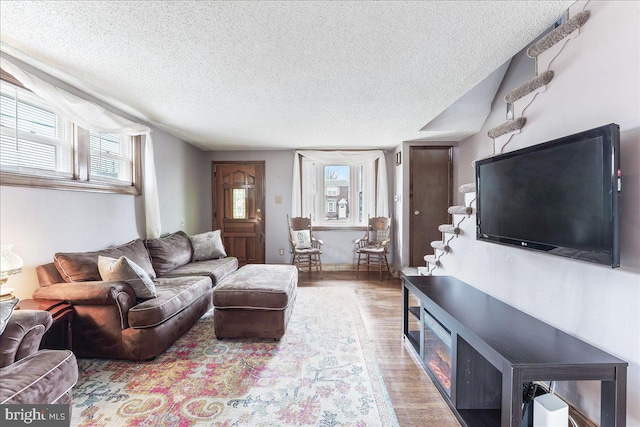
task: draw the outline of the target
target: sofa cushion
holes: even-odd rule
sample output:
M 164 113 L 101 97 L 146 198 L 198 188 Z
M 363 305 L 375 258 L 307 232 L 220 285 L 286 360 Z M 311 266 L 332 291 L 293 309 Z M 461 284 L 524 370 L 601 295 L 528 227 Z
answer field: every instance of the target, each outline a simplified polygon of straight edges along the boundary
M 144 270 L 128 258 L 123 256 L 117 259 L 109 257 L 99 256 L 98 264 L 101 277 L 105 281 L 122 281 L 127 282 L 132 288 L 137 298 L 152 298 L 156 297 L 156 292 L 155 285 L 150 277 L 146 274 Z
M 290 265 L 278 265 L 250 264 L 242 267 L 236 273 L 229 277 L 214 289 L 212 298 L 215 309 L 269 310 L 282 310 L 295 300 L 298 276 L 297 267 Z
M 183 231 L 179 231 L 157 239 L 146 239 L 145 244 L 149 253 L 153 267 L 158 276 L 162 276 L 178 267 L 186 264 L 190 262 L 192 257 L 192 247 L 188 236 Z
M 65 282 L 56 267 L 56 263 L 52 262 L 47 264 L 36 266 L 36 273 L 40 287 L 44 287 L 60 283 Z
M 0 404 L 53 404 L 59 401 L 76 384 L 78 377 L 78 369 L 76 359 L 73 353 L 68 350 L 41 350 L 7 367 L 0 369 L 0 376 L 2 380 L 2 387 L 0 387 Z
M 222 258 L 227 256 L 221 237 L 221 230 L 217 230 L 189 236 L 193 249 L 192 261 L 194 262 L 213 259 Z
M 192 262 L 177 268 L 164 276 L 162 277 L 202 276 L 207 276 L 211 278 L 214 286 L 215 286 L 237 270 L 238 266 L 238 260 L 234 257 L 229 257 L 225 258 L 196 262 Z
M 212 289 L 212 283 L 210 277 L 198 276 L 191 277 L 159 278 L 154 280 L 157 292 L 157 297 L 140 303 L 130 309 L 128 315 L 129 325 L 136 329 L 141 329 L 153 327 L 162 323 L 182 311 L 203 295 Z
M 156 277 L 149 255 L 142 240 L 137 239 L 126 244 L 98 251 L 88 252 L 62 253 L 56 253 L 54 256 L 54 261 L 56 268 L 66 283 L 67 282 L 98 281 L 102 280 L 98 268 L 98 258 L 100 255 L 114 258 L 125 256 L 142 268 L 152 279 Z

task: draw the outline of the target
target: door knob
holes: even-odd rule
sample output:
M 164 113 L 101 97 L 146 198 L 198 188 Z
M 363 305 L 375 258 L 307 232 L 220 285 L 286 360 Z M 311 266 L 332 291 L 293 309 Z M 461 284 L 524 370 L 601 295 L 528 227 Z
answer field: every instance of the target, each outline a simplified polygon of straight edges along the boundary
M 414 212 L 414 216 L 415 214 L 416 216 L 420 214 L 420 211 L 419 210 L 415 210 Z

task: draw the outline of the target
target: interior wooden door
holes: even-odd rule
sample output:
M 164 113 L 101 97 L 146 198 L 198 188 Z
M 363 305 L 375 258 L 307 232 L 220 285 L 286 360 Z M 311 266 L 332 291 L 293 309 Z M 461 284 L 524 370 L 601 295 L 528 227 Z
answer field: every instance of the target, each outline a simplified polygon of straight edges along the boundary
M 442 234 L 438 229 L 439 225 L 449 223 L 451 219 L 447 211 L 452 201 L 452 148 L 448 146 L 441 146 L 421 147 L 410 147 L 410 256 L 410 266 L 425 266 L 424 255 L 433 254 L 433 248 L 429 245 L 433 240 L 442 240 Z
M 214 229 L 220 229 L 227 255 L 237 257 L 240 265 L 265 262 L 264 207 L 264 180 L 265 162 L 213 162 L 212 166 L 213 212 L 213 223 Z

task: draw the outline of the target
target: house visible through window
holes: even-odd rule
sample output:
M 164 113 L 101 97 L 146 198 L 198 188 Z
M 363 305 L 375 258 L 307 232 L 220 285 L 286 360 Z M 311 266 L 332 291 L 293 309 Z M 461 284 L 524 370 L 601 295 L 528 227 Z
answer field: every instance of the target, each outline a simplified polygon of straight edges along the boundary
M 370 202 L 375 202 L 375 178 L 372 162 L 352 162 L 351 164 L 323 163 L 303 158 L 302 163 L 302 204 L 303 216 L 311 216 L 314 225 L 325 226 L 358 226 L 365 225 L 369 215 L 374 215 L 375 204 Z
M 109 134 L 81 128 L 57 114 L 39 96 L 24 88 L 4 80 L 0 80 L 0 94 L 1 98 L 0 111 L 0 170 L 3 184 L 69 189 L 85 189 L 95 191 L 115 192 L 131 194 L 140 194 L 138 174 L 140 167 L 140 138 L 117 134 Z
M 351 172 L 351 167 L 347 165 L 324 165 L 324 172 L 325 201 L 328 209 L 324 213 L 324 222 L 335 221 L 350 222 L 349 209 L 351 194 L 350 188 L 351 186 L 350 176 Z M 350 204 L 353 205 L 353 199 Z

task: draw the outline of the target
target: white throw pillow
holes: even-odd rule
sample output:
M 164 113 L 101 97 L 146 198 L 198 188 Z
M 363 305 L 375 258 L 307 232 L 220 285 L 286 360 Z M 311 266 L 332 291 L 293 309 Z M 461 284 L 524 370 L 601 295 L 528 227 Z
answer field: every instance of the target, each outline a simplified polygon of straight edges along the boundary
M 312 247 L 311 242 L 310 230 L 292 230 L 292 239 L 296 244 L 296 249 L 308 249 Z
M 189 237 L 193 250 L 192 261 L 199 261 L 212 259 L 223 258 L 227 256 L 221 237 L 221 230 L 217 230 L 194 235 Z
M 133 288 L 135 295 L 139 298 L 155 298 L 157 294 L 155 285 L 147 273 L 142 268 L 126 257 L 122 256 L 117 259 L 103 256 L 99 256 L 98 261 L 98 267 L 102 280 L 107 281 L 122 281 L 126 282 Z

